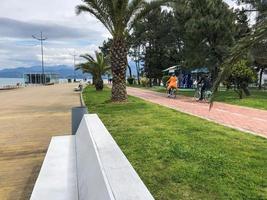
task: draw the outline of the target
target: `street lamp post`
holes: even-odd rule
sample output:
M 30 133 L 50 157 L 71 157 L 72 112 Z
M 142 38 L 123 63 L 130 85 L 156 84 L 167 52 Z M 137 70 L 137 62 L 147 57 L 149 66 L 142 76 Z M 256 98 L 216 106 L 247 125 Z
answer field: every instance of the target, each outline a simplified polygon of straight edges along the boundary
M 74 83 L 76 79 L 76 74 L 75 70 L 76 64 L 76 57 L 77 55 L 75 53 L 74 51 L 74 53 L 69 55 L 73 56 L 73 60 L 74 70 Z
M 46 39 L 48 38 L 44 37 L 43 36 L 42 30 L 41 33 L 40 37 L 38 37 L 34 35 L 32 35 L 33 38 L 39 41 L 40 41 L 41 47 L 42 64 L 42 77 L 41 81 L 42 79 L 42 84 L 45 84 L 46 80 L 45 82 L 45 75 L 44 64 L 43 49 L 43 41 L 48 40 Z

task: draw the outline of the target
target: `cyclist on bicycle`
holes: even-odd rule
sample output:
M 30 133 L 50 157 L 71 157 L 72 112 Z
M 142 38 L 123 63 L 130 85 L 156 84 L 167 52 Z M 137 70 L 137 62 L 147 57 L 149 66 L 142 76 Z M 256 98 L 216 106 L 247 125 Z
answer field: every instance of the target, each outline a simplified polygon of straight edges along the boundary
M 209 87 L 210 83 L 208 78 L 207 75 L 202 75 L 200 80 L 198 81 L 198 85 L 202 84 L 201 91 L 201 95 L 199 99 L 199 101 L 202 101 L 204 98 L 204 94 L 207 89 L 209 89 Z
M 168 92 L 168 96 L 172 95 L 171 94 L 172 89 L 176 89 L 177 91 L 177 79 L 175 75 L 176 74 L 172 74 L 168 81 L 167 82 L 168 87 L 167 88 Z

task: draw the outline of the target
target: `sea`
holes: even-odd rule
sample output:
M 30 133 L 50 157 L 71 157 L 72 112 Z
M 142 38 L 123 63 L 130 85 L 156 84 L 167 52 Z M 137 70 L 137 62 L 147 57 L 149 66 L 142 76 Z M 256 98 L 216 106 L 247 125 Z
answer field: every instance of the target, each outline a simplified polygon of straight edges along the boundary
M 24 83 L 24 79 L 22 78 L 0 78 L 0 88 L 1 86 L 12 85 L 17 85 L 15 84 L 19 83 L 23 85 Z
M 0 78 L 0 88 L 4 87 L 8 85 L 14 86 L 18 84 L 16 83 L 18 83 L 23 86 L 24 86 L 24 79 L 22 78 Z M 67 79 L 59 79 L 59 83 L 67 83 Z M 107 79 L 103 79 L 104 83 L 107 84 L 108 82 L 108 80 Z M 92 80 L 90 79 L 86 80 L 92 82 Z M 77 81 L 83 80 L 81 79 L 77 79 Z
M 13 86 L 13 85 L 17 85 L 17 83 L 18 83 L 23 86 L 24 84 L 24 79 L 22 78 L 0 78 L 0 88 L 8 85 Z M 59 82 L 62 83 L 66 83 L 67 81 L 67 79 L 59 79 Z

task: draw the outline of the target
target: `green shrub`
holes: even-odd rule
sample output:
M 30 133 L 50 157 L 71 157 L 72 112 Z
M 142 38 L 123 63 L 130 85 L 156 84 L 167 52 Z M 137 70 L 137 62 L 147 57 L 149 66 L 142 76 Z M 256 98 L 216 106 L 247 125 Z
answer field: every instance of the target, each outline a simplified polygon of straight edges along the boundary
M 168 79 L 169 81 L 170 76 L 168 75 L 162 77 L 162 82 L 164 86 L 166 86 Z
M 256 73 L 255 72 L 250 66 L 247 60 L 241 60 L 232 66 L 231 73 L 227 80 L 225 80 L 224 84 L 228 87 L 233 85 L 235 90 L 239 96 L 240 99 L 242 99 L 244 94 L 247 96 L 251 95 L 250 94 L 248 87 L 249 83 L 252 83 L 256 81 L 257 77 Z
M 127 80 L 129 84 L 129 85 L 133 85 L 135 80 L 135 79 L 131 77 L 130 76 Z
M 149 83 L 149 79 L 145 77 L 142 77 L 140 80 L 141 85 L 144 87 L 148 87 Z

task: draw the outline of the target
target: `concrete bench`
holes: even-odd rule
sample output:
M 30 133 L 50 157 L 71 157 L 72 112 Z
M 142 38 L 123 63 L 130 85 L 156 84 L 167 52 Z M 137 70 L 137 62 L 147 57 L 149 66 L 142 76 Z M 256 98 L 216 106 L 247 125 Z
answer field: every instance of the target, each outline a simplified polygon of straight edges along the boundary
M 154 199 L 127 159 L 118 146 L 97 115 L 93 114 L 88 114 L 83 117 L 76 134 L 77 135 L 53 137 L 50 144 L 40 172 L 36 182 L 31 196 L 31 200 L 142 200 L 150 200 Z

